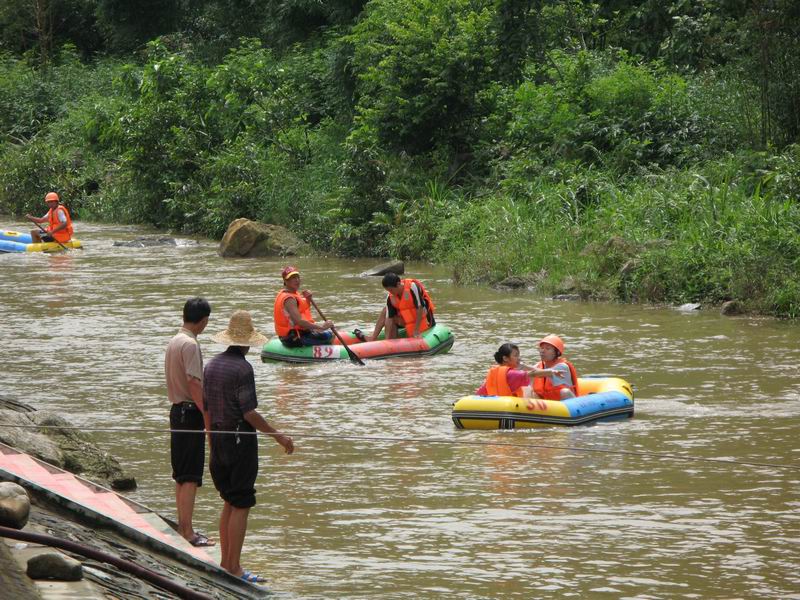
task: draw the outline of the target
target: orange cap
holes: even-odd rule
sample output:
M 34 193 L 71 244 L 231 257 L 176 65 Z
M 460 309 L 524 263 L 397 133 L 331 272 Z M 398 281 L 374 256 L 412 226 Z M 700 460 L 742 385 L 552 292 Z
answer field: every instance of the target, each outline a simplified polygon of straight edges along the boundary
M 49 202 L 53 201 L 57 202 L 60 200 L 59 195 L 55 192 L 50 192 L 46 194 L 45 198 L 45 202 Z
M 538 344 L 546 343 L 551 345 L 558 350 L 559 354 L 563 354 L 565 347 L 564 343 L 560 337 L 554 334 L 550 334 L 541 339 Z
M 282 269 L 281 274 L 283 280 L 286 280 L 294 275 L 300 275 L 299 271 L 296 267 L 292 266 L 287 266 Z

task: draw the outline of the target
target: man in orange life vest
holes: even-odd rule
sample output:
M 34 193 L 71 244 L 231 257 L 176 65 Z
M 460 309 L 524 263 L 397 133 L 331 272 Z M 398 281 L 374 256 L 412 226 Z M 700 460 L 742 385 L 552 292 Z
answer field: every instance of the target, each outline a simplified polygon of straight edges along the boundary
M 25 218 L 35 223 L 48 223 L 47 227 L 43 232 L 39 229 L 31 230 L 31 236 L 34 243 L 47 242 L 51 242 L 55 241 L 63 244 L 70 241 L 73 232 L 72 221 L 69 212 L 65 206 L 59 204 L 59 195 L 55 192 L 49 192 L 45 197 L 45 201 L 49 209 L 47 215 L 39 218 L 26 213 Z
M 405 328 L 407 337 L 420 337 L 423 332 L 435 325 L 434 312 L 435 307 L 431 298 L 420 281 L 413 279 L 401 279 L 396 273 L 387 273 L 382 280 L 382 285 L 388 293 L 387 306 L 382 310 L 373 332 L 369 339 L 375 340 L 385 325 L 386 329 L 386 339 L 392 339 L 397 337 L 397 330 L 401 327 Z
M 311 316 L 310 303 L 312 294 L 309 290 L 298 291 L 301 283 L 300 274 L 296 267 L 288 266 L 281 271 L 284 287 L 277 295 L 274 306 L 274 324 L 276 333 L 283 344 L 288 347 L 297 347 L 331 344 L 333 336 L 331 329 L 335 324 L 330 320 L 317 324 Z
M 533 384 L 533 392 L 537 398 L 553 400 L 564 400 L 578 396 L 578 375 L 573 365 L 562 357 L 565 347 L 564 343 L 559 336 L 550 334 L 541 339 L 539 343 L 539 350 L 541 361 L 536 365 L 536 369 L 553 369 L 559 371 L 560 377 L 560 383 L 556 385 L 551 378 L 534 377 Z M 528 408 L 532 408 L 533 404 L 529 403 Z

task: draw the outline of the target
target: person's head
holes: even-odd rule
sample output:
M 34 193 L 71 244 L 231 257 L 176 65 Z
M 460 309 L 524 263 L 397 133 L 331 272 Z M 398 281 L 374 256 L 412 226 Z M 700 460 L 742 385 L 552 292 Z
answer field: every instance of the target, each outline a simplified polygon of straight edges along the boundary
M 401 278 L 395 273 L 390 272 L 384 275 L 382 279 L 382 287 L 388 292 L 397 296 L 400 296 L 402 293 L 402 287 Z
M 288 289 L 296 292 L 299 288 L 301 283 L 299 270 L 293 266 L 287 266 L 282 269 L 281 274 L 284 286 Z
M 60 199 L 58 194 L 55 192 L 50 192 L 45 195 L 44 201 L 50 209 L 58 205 Z
M 198 333 L 204 330 L 211 312 L 211 308 L 209 302 L 205 299 L 201 297 L 194 297 L 187 300 L 183 309 L 183 319 L 184 323 L 199 329 Z
M 539 341 L 539 350 L 540 356 L 543 361 L 551 361 L 556 359 L 561 356 L 564 352 L 565 347 L 564 343 L 560 337 L 553 334 L 551 334 L 546 336 Z
M 519 365 L 520 359 L 520 353 L 517 345 L 510 343 L 505 343 L 500 346 L 498 350 L 494 355 L 495 361 L 500 365 L 515 368 Z
M 253 326 L 252 318 L 249 312 L 245 310 L 235 310 L 230 319 L 228 327 L 223 331 L 212 336 L 212 340 L 218 343 L 227 345 L 229 347 L 239 347 L 239 351 L 245 355 L 250 346 L 262 345 L 267 341 L 267 337 L 265 336 Z

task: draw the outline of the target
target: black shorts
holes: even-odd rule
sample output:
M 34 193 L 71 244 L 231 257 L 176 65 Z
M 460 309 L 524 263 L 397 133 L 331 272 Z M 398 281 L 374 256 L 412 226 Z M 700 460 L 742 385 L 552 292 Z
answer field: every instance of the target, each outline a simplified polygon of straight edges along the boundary
M 237 508 L 250 508 L 256 504 L 254 486 L 258 470 L 258 442 L 257 435 L 249 434 L 237 436 L 233 434 L 212 434 L 211 449 L 210 470 L 213 482 L 222 499 Z M 244 426 L 241 431 L 254 431 L 248 426 Z
M 47 233 L 40 233 L 40 238 L 42 242 L 54 242 L 55 240 L 53 236 L 51 234 Z
M 194 482 L 201 487 L 204 468 L 205 450 L 205 433 L 171 433 L 170 443 L 171 451 L 172 478 L 178 483 Z M 204 421 L 202 413 L 196 406 L 188 407 L 183 404 L 173 404 L 170 413 L 170 429 L 177 429 L 203 432 L 204 428 Z

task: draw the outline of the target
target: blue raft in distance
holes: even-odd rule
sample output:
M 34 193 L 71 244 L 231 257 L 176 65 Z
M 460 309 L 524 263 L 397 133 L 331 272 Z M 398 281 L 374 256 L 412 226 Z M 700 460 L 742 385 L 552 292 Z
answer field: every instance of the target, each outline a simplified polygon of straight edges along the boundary
M 0 241 L 9 241 L 24 244 L 29 244 L 33 243 L 32 237 L 29 233 L 25 233 L 14 231 L 0 230 Z
M 30 234 L 13 231 L 0 230 L 0 253 L 50 252 L 57 252 L 72 248 L 81 248 L 82 244 L 79 240 L 73 239 L 67 242 L 62 243 L 54 242 L 34 243 Z

